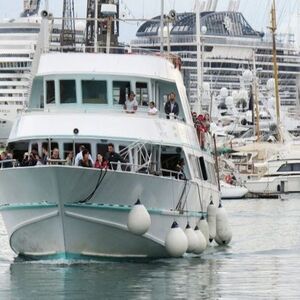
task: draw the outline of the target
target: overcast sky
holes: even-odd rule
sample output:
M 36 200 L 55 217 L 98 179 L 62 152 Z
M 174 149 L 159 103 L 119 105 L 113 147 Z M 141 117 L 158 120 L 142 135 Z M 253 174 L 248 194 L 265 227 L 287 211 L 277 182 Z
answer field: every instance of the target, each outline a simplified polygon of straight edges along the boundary
M 266 26 L 269 24 L 271 4 L 272 0 L 240 0 L 240 10 L 254 29 L 261 31 L 267 31 Z M 297 11 L 300 15 L 300 0 L 276 0 L 277 6 L 278 27 L 280 32 L 292 32 L 299 36 L 299 32 L 297 18 Z M 126 17 L 131 18 L 150 18 L 156 15 L 160 14 L 160 4 L 161 0 L 119 0 L 121 6 L 120 13 Z M 0 0 L 0 18 L 13 18 L 17 17 L 22 9 L 23 4 L 23 0 Z M 195 4 L 195 0 L 165 0 L 165 13 L 174 8 L 178 12 L 185 12 L 192 11 Z M 128 41 L 134 38 L 139 23 L 133 22 L 121 25 L 121 35 L 120 39 L 123 41 Z M 49 0 L 50 9 L 56 17 L 62 15 L 63 0 Z M 87 0 L 75 0 L 75 5 L 76 15 L 81 16 L 85 15 Z M 230 0 L 219 0 L 217 10 L 226 10 Z

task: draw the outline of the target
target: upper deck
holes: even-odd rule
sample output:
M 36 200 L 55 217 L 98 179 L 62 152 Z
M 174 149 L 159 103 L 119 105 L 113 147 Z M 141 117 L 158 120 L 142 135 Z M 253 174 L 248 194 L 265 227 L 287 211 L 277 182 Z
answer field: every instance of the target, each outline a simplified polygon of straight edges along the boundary
M 181 73 L 177 67 L 167 59 L 158 55 L 124 54 L 82 53 L 48 53 L 41 55 L 39 65 L 32 86 L 28 111 L 37 110 L 47 112 L 90 112 L 95 113 L 115 111 L 123 111 L 123 107 L 128 98 L 129 93 L 134 92 L 138 106 L 137 112 L 148 113 L 149 102 L 154 102 L 158 111 L 157 115 L 165 119 L 165 105 L 170 93 L 174 93 L 179 109 L 178 119 L 192 125 L 190 108 L 182 78 Z

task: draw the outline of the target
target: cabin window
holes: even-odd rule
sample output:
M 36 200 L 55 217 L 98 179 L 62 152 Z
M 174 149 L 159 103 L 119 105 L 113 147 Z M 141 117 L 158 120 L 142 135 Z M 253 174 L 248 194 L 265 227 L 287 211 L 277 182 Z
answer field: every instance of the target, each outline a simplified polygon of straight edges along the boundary
M 46 81 L 46 102 L 47 104 L 51 104 L 55 103 L 55 84 L 54 80 L 50 80 L 52 81 Z
M 190 160 L 193 171 L 195 177 L 198 178 L 202 179 L 201 173 L 199 168 L 199 164 L 197 160 L 197 157 L 196 157 L 192 155 L 190 155 Z
M 206 180 L 204 181 L 208 180 L 208 176 L 206 166 L 205 161 L 203 157 L 199 157 L 199 160 L 202 174 L 203 180 Z
M 104 158 L 105 157 L 107 152 L 108 152 L 108 145 L 107 143 L 103 143 L 101 144 L 97 144 L 97 154 L 101 154 Z
M 215 171 L 214 165 L 211 163 L 207 163 L 209 174 L 209 180 L 212 184 L 216 184 L 217 182 Z
M 74 80 L 60 80 L 60 102 L 61 104 L 65 104 L 76 103 L 76 81 Z
M 64 143 L 63 148 L 64 149 L 63 158 L 66 159 L 69 153 L 72 152 L 73 152 L 73 143 Z
M 292 170 L 292 165 L 290 164 L 285 164 L 281 166 L 278 170 L 278 172 L 291 172 Z
M 107 94 L 107 82 L 105 81 L 91 80 L 83 80 L 82 83 L 82 103 L 85 104 L 106 104 L 108 103 Z
M 113 103 L 122 105 L 125 104 L 126 99 L 129 94 L 131 89 L 130 86 L 130 82 L 128 81 L 113 81 Z
M 148 106 L 149 100 L 149 95 L 148 84 L 144 82 L 136 82 L 136 100 L 138 101 L 139 105 L 144 106 Z
M 300 172 L 300 163 L 297 163 L 293 164 L 293 171 L 296 172 Z

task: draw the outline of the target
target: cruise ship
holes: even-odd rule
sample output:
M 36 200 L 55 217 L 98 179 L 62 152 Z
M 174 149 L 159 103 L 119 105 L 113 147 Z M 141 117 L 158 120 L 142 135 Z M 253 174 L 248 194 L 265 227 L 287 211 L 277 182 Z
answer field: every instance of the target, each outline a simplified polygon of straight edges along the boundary
M 247 90 L 249 86 L 243 86 L 242 74 L 248 69 L 253 70 L 255 65 L 259 81 L 261 98 L 272 99 L 272 95 L 267 88 L 267 81 L 273 77 L 272 46 L 271 35 L 254 29 L 244 17 L 242 13 L 237 11 L 237 7 L 226 11 L 217 11 L 216 0 L 212 5 L 208 5 L 201 13 L 201 29 L 205 28 L 206 32 L 201 34 L 201 38 L 203 61 L 203 100 L 209 102 L 212 95 L 219 96 L 220 91 L 223 87 L 227 88 L 232 96 L 246 95 L 240 92 L 241 87 Z M 164 28 L 164 45 L 166 50 L 169 40 L 171 52 L 181 56 L 182 62 L 182 68 L 189 98 L 192 104 L 197 100 L 197 54 L 196 15 L 193 11 L 185 13 L 178 13 L 174 21 L 168 25 L 170 29 Z M 283 114 L 299 119 L 300 104 L 299 100 L 300 82 L 300 54 L 295 42 L 294 34 L 277 34 L 277 56 L 279 72 L 280 97 Z M 143 23 L 137 30 L 136 39 L 131 42 L 132 46 L 160 50 L 160 15 L 152 19 Z M 290 130 L 297 129 L 300 118 L 297 123 L 289 122 Z M 167 31 L 171 32 L 168 37 Z M 292 128 L 293 124 L 297 128 Z
M 13 19 L 7 19 L 0 22 L 0 144 L 4 144 L 8 137 L 13 123 L 18 113 L 26 107 L 32 79 L 31 71 L 41 24 L 40 9 L 41 0 L 30 1 L 24 0 L 24 8 L 19 18 Z M 55 23 L 51 28 L 51 49 L 56 49 L 60 43 L 61 27 L 61 23 Z M 84 34 L 85 26 L 80 22 L 76 22 L 76 45 L 81 45 L 84 40 Z
M 40 18 L 33 16 L 25 16 L 16 19 L 6 20 L 0 23 L 0 142 L 4 142 L 7 138 L 13 122 L 16 118 L 16 114 L 23 109 L 26 100 L 28 96 L 28 91 L 31 80 L 31 68 L 36 46 L 37 39 L 40 29 Z

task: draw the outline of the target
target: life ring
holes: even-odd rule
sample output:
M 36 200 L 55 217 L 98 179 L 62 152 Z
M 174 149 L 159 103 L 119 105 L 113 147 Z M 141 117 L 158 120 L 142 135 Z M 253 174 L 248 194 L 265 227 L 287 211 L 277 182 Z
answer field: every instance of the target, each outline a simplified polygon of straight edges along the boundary
M 225 178 L 225 182 L 229 184 L 232 184 L 232 176 L 230 175 L 226 175 Z

